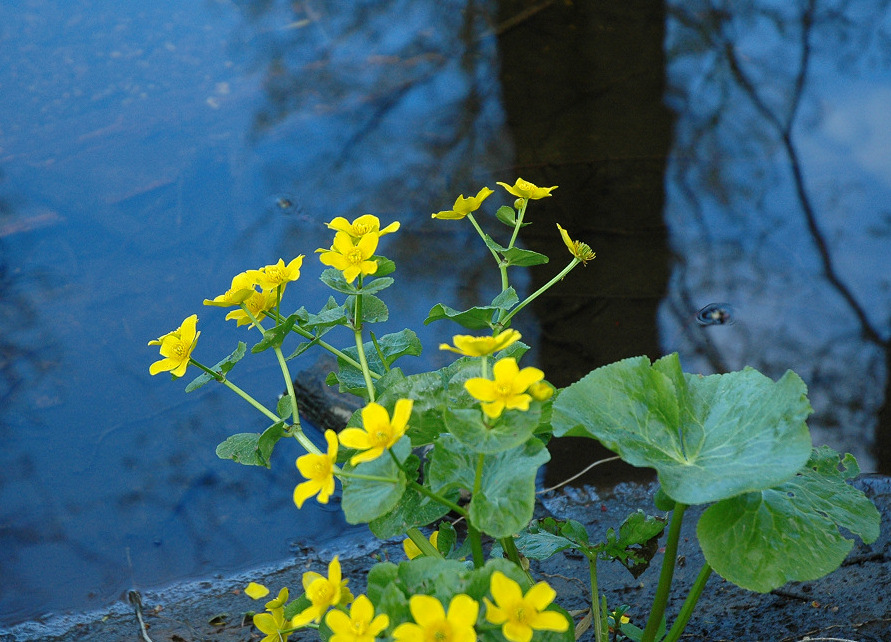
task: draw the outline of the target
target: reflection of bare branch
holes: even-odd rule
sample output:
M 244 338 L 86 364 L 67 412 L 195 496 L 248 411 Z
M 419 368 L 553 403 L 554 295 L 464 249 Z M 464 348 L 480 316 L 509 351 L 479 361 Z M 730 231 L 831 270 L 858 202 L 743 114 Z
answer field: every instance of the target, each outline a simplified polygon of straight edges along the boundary
M 802 41 L 798 72 L 795 77 L 791 103 L 786 118 L 782 119 L 771 110 L 761 98 L 757 90 L 742 68 L 731 42 L 724 42 L 724 51 L 735 80 L 749 97 L 755 107 L 776 130 L 780 138 L 791 167 L 796 193 L 806 220 L 807 227 L 821 260 L 825 277 L 841 296 L 857 318 L 866 339 L 880 347 L 887 348 L 889 344 L 872 324 L 863 307 L 837 272 L 823 233 L 819 226 L 815 210 L 802 173 L 802 163 L 792 138 L 792 130 L 807 74 L 811 48 L 810 39 L 816 0 L 811 0 L 801 18 Z

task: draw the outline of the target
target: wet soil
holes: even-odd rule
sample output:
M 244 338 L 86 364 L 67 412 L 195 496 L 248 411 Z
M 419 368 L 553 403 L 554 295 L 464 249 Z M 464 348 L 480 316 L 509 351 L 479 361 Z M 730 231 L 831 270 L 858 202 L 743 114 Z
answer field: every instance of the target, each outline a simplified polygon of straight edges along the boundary
M 863 476 L 856 482 L 878 506 L 882 515 L 882 535 L 871 546 L 858 541 L 840 569 L 818 581 L 788 584 L 766 595 L 744 591 L 713 574 L 682 639 L 710 642 L 798 642 L 823 640 L 841 642 L 891 642 L 891 477 Z M 26 640 L 118 642 L 247 642 L 263 638 L 243 615 L 258 605 L 241 592 L 247 581 L 254 579 L 276 590 L 281 586 L 300 587 L 302 574 L 309 569 L 323 572 L 331 556 L 338 553 L 353 592 L 362 591 L 368 569 L 379 559 L 404 560 L 399 541 L 380 542 L 364 534 L 357 539 L 301 551 L 283 568 L 195 584 L 173 593 L 142 593 L 142 615 L 146 628 L 144 637 L 134 606 L 126 604 L 82 618 L 62 635 L 49 636 L 36 625 L 31 632 L 0 634 L 0 642 L 22 642 Z M 651 499 L 653 486 L 645 484 L 623 484 L 610 491 L 599 493 L 591 487 L 570 488 L 544 496 L 539 513 L 578 520 L 586 525 L 593 538 L 604 534 L 607 528 L 616 527 L 629 512 L 639 508 L 656 515 Z M 643 626 L 658 577 L 659 555 L 652 566 L 636 580 L 618 563 L 600 563 L 598 580 L 612 607 L 627 603 L 632 622 Z M 545 579 L 558 591 L 558 602 L 571 611 L 585 609 L 590 602 L 585 558 L 568 552 L 532 566 L 535 576 Z M 668 608 L 669 618 L 674 618 L 703 561 L 693 535 L 698 511 L 688 510 L 678 556 L 684 557 L 675 574 L 675 592 Z M 311 631 L 291 639 L 315 639 Z M 580 639 L 594 639 L 590 629 Z

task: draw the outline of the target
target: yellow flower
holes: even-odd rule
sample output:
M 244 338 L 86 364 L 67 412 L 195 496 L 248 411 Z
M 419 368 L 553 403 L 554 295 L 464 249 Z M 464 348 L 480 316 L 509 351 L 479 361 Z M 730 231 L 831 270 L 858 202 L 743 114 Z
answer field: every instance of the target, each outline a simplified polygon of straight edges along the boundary
M 539 382 L 530 386 L 527 392 L 537 401 L 543 402 L 548 400 L 554 393 L 554 388 L 549 384 L 545 382 Z
M 245 589 L 245 593 L 250 597 L 255 600 L 264 597 L 269 594 L 269 589 L 263 585 L 254 582 L 250 582 Z
M 294 628 L 293 623 L 293 619 L 290 621 L 284 619 L 284 607 L 279 607 L 270 610 L 269 612 L 260 613 L 253 616 L 253 622 L 257 629 L 266 635 L 260 642 L 287 642 L 289 634 L 284 631 Z
M 383 454 L 384 450 L 390 448 L 405 434 L 413 405 L 413 401 L 408 399 L 399 399 L 395 405 L 392 422 L 386 409 L 373 401 L 363 408 L 361 414 L 364 429 L 354 428 L 347 428 L 340 433 L 339 440 L 343 446 L 364 451 L 353 456 L 350 460 L 351 465 L 374 460 Z
M 493 367 L 493 380 L 485 378 L 471 378 L 465 382 L 465 388 L 474 398 L 482 402 L 482 409 L 487 416 L 493 419 L 498 418 L 505 409 L 528 410 L 532 397 L 527 391 L 530 387 L 543 379 L 544 374 L 540 369 L 529 367 L 519 370 L 515 358 L 506 358 L 498 360 Z
M 258 270 L 250 270 L 247 273 L 254 283 L 264 290 L 274 290 L 279 286 L 289 282 L 296 281 L 299 277 L 304 255 L 300 255 L 285 265 L 283 259 L 279 259 L 277 263 L 272 265 L 268 265 Z
M 359 274 L 366 275 L 373 274 L 378 268 L 377 261 L 371 259 L 377 248 L 379 237 L 377 233 L 369 233 L 360 238 L 355 246 L 348 232 L 338 231 L 335 236 L 333 246 L 328 250 L 320 248 L 316 250 L 322 263 L 342 271 L 347 282 L 351 283 Z
M 337 610 L 330 611 L 325 619 L 326 624 L 333 631 L 333 635 L 329 638 L 329 642 L 372 642 L 389 624 L 389 618 L 385 613 L 374 617 L 374 608 L 370 600 L 364 595 L 359 595 L 351 606 L 349 616 L 344 612 Z
M 465 198 L 462 193 L 456 200 L 453 206 L 452 210 L 442 211 L 432 214 L 432 218 L 452 220 L 462 219 L 479 208 L 484 200 L 494 192 L 490 188 L 484 187 L 479 191 L 475 197 L 471 197 Z
M 497 183 L 505 188 L 508 192 L 514 196 L 527 199 L 536 200 L 546 197 L 551 196 L 550 192 L 558 186 L 554 186 L 546 188 L 537 186 L 519 177 L 513 186 L 510 186 L 505 183 L 499 182 Z
M 259 322 L 266 317 L 266 312 L 274 307 L 277 301 L 277 296 L 274 290 L 259 292 L 252 290 L 250 296 L 242 303 Z M 236 320 L 238 326 L 246 325 L 252 323 L 252 319 L 244 309 L 231 310 L 226 316 L 224 320 Z
M 185 373 L 200 332 L 196 332 L 197 316 L 193 314 L 185 319 L 180 327 L 156 340 L 150 341 L 147 345 L 160 345 L 160 353 L 164 358 L 151 364 L 149 369 L 151 376 L 169 370 L 174 377 L 181 377 Z
M 279 592 L 276 598 L 270 601 L 265 604 L 265 608 L 270 611 L 275 609 L 284 607 L 288 600 L 289 596 L 289 590 L 287 587 L 283 587 Z
M 345 605 L 352 601 L 353 596 L 346 587 L 348 580 L 343 580 L 341 576 L 341 566 L 336 555 L 328 565 L 328 578 L 314 572 L 303 573 L 302 581 L 306 597 L 310 600 L 311 605 L 292 619 L 292 625 L 296 627 L 304 625 L 312 621 L 318 623 L 330 607 Z
M 565 244 L 573 256 L 581 261 L 584 265 L 590 260 L 594 259 L 596 255 L 594 251 L 586 244 L 580 241 L 572 240 L 569 236 L 568 232 L 557 223 L 558 229 Z
M 233 277 L 230 288 L 223 294 L 218 296 L 211 300 L 205 299 L 203 304 L 220 307 L 226 307 L 237 306 L 244 302 L 256 292 L 254 288 L 254 282 L 247 272 L 243 272 Z
M 410 538 L 406 538 L 403 542 L 403 549 L 406 555 L 410 560 L 422 555 L 422 551 L 420 549 Z M 438 545 L 438 537 L 439 531 L 437 530 L 432 533 L 429 538 L 430 543 L 436 548 Z
M 453 339 L 454 347 L 444 344 L 440 344 L 439 349 L 452 351 L 463 355 L 472 357 L 489 355 L 502 350 L 511 345 L 521 338 L 521 334 L 517 330 L 509 329 L 496 336 L 476 337 L 468 335 L 455 335 Z
M 394 222 L 380 230 L 380 221 L 378 217 L 371 215 L 363 215 L 355 219 L 351 224 L 345 217 L 336 217 L 330 222 L 326 224 L 328 228 L 348 234 L 352 239 L 357 240 L 369 234 L 375 234 L 379 237 L 396 231 L 401 227 L 398 221 Z
M 560 632 L 568 630 L 569 622 L 563 615 L 555 611 L 545 611 L 556 596 L 556 592 L 545 582 L 538 582 L 523 596 L 520 585 L 499 571 L 494 571 L 491 580 L 490 588 L 495 604 L 484 598 L 486 609 L 485 617 L 491 623 L 502 626 L 502 632 L 505 638 L 511 642 L 529 642 L 532 638 L 534 630 L 542 630 Z
M 393 632 L 395 642 L 476 642 L 476 633 L 474 629 L 480 605 L 466 594 L 458 594 L 451 599 L 447 614 L 440 602 L 435 597 L 424 595 L 415 595 L 410 598 L 409 606 L 415 623 L 406 622 L 399 625 Z
M 295 488 L 293 498 L 297 507 L 301 508 L 305 500 L 314 495 L 318 494 L 317 499 L 319 503 L 327 503 L 330 496 L 334 491 L 335 485 L 333 473 L 337 457 L 338 445 L 336 432 L 327 429 L 325 436 L 328 445 L 327 454 L 316 454 L 310 453 L 299 457 L 296 461 L 296 465 L 301 474 L 309 480 L 300 484 Z

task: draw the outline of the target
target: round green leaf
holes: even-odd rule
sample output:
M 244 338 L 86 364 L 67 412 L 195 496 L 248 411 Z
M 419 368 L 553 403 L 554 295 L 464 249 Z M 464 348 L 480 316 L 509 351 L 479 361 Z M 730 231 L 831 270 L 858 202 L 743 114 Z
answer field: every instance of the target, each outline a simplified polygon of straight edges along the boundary
M 770 488 L 789 479 L 807 460 L 812 445 L 805 420 L 812 410 L 806 396 L 806 385 L 790 370 L 776 383 L 752 368 L 726 374 L 706 376 L 683 374 L 676 353 L 651 364 L 646 357 L 630 358 L 598 369 L 562 391 L 554 403 L 551 422 L 556 436 L 575 435 L 594 437 L 634 466 L 656 468 L 662 488 L 670 498 L 688 505 L 713 502 L 743 493 Z
M 869 544 L 879 536 L 880 515 L 875 507 L 862 492 L 845 483 L 848 470 L 857 465 L 849 454 L 844 460 L 840 471 L 838 455 L 826 446 L 814 451 L 806 466 L 792 479 L 772 489 L 750 493 L 722 501 L 708 508 L 697 523 L 697 534 L 706 560 L 718 574 L 737 585 L 753 591 L 768 592 L 790 581 L 815 580 L 837 569 L 853 546 L 853 542 L 839 534 L 840 527 L 858 535 Z

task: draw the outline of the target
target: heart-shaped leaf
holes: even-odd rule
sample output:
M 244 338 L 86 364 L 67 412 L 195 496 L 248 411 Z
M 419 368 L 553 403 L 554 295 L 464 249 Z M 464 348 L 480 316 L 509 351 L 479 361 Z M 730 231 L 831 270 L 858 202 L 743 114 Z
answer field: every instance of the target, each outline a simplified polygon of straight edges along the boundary
M 744 493 L 770 488 L 790 479 L 807 460 L 812 446 L 805 420 L 812 410 L 806 396 L 806 385 L 790 370 L 776 383 L 752 368 L 726 374 L 706 376 L 683 374 L 676 353 L 651 364 L 646 357 L 630 358 L 595 370 L 578 382 L 561 391 L 553 405 L 552 424 L 555 436 L 578 435 L 596 438 L 632 465 L 656 468 L 663 490 L 672 499 L 687 504 L 709 503 Z

